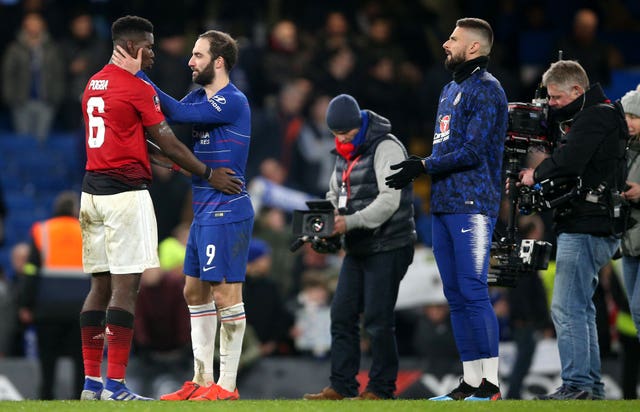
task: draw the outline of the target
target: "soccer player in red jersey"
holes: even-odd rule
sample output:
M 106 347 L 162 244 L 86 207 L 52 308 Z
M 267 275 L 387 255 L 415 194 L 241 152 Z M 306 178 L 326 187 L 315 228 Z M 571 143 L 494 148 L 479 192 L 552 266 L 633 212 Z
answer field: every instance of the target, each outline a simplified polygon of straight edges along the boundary
M 81 399 L 123 400 L 150 400 L 128 390 L 124 381 L 132 339 L 135 307 L 140 276 L 145 269 L 159 266 L 157 251 L 157 225 L 153 206 L 148 190 L 151 179 L 150 161 L 145 138 L 145 132 L 176 166 L 201 177 L 217 190 L 231 194 L 240 192 L 241 184 L 227 174 L 212 169 L 196 158 L 192 152 L 177 139 L 165 120 L 156 92 L 150 85 L 112 64 L 108 64 L 88 81 L 83 96 L 82 105 L 85 123 L 87 162 L 82 188 L 80 219 L 83 238 L 83 261 L 84 271 L 92 274 L 91 289 L 84 303 L 80 317 L 83 358 L 86 379 Z M 126 16 L 116 20 L 112 26 L 112 37 L 114 48 L 118 45 L 134 56 L 142 49 L 142 67 L 146 69 L 153 64 L 153 25 L 146 19 L 135 16 Z M 101 365 L 105 338 L 108 344 L 106 381 L 102 384 Z

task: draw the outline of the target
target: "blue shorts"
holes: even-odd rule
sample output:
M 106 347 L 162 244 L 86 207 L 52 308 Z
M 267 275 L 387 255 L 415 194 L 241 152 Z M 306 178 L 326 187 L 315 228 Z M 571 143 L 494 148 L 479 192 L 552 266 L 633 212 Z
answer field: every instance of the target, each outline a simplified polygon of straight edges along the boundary
M 199 278 L 203 281 L 218 282 L 244 282 L 245 278 L 248 255 L 249 244 L 252 232 L 253 217 L 242 221 L 217 225 L 201 225 L 196 222 L 192 223 L 187 244 L 184 265 L 184 273 L 188 276 Z

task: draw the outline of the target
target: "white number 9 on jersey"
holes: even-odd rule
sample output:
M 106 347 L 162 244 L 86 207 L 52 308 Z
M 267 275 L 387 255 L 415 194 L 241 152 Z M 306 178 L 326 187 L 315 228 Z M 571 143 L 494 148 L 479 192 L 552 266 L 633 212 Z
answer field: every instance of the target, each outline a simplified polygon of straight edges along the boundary
M 105 104 L 102 97 L 92 97 L 88 99 L 86 111 L 89 119 L 88 126 L 89 131 L 88 142 L 88 146 L 91 148 L 98 148 L 103 145 L 105 136 L 105 128 L 104 119 L 99 116 L 94 116 L 94 109 L 97 109 L 97 113 L 104 113 Z

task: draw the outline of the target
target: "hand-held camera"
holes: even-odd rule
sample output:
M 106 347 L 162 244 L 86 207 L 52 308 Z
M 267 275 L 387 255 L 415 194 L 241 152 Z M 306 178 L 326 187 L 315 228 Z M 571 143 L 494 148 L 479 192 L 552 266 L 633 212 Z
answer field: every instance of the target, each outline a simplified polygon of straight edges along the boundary
M 582 179 L 579 177 L 569 177 L 544 180 L 530 187 L 522 185 L 518 188 L 517 199 L 520 214 L 524 215 L 528 215 L 534 212 L 539 212 L 557 207 L 574 198 L 582 193 Z
M 293 214 L 292 231 L 297 238 L 290 246 L 290 251 L 294 252 L 300 248 L 305 242 L 311 243 L 314 250 L 320 253 L 336 253 L 340 248 L 340 237 L 330 237 L 334 229 L 334 208 L 331 202 L 327 200 L 313 200 L 305 202 L 310 210 L 294 210 Z
M 531 103 L 508 103 L 508 125 L 504 148 L 504 163 L 506 176 L 512 181 L 509 193 L 509 209 L 506 236 L 500 237 L 495 233 L 490 252 L 490 264 L 488 278 L 488 285 L 493 286 L 515 287 L 519 278 L 547 268 L 552 248 L 550 243 L 533 239 L 521 239 L 517 233 L 518 206 L 521 214 L 528 214 L 551 207 L 547 196 L 549 192 L 563 194 L 553 181 L 533 187 L 522 186 L 516 187 L 515 183 L 518 179 L 525 158 L 530 151 L 535 150 L 551 153 L 556 144 L 556 139 L 550 132 L 547 99 L 542 97 L 544 91 L 540 87 Z

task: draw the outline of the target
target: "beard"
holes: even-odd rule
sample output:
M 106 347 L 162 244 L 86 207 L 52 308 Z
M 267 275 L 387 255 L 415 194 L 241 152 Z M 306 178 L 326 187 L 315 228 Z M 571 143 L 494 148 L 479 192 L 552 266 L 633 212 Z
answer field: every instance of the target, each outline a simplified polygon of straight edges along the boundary
M 197 73 L 193 81 L 197 84 L 204 86 L 208 84 L 212 83 L 215 78 L 214 66 L 213 61 L 204 68 L 201 72 Z
M 454 54 L 448 55 L 446 59 L 444 64 L 446 69 L 452 71 L 452 72 L 456 70 L 458 66 L 464 62 L 464 57 L 462 53 L 455 55 Z

